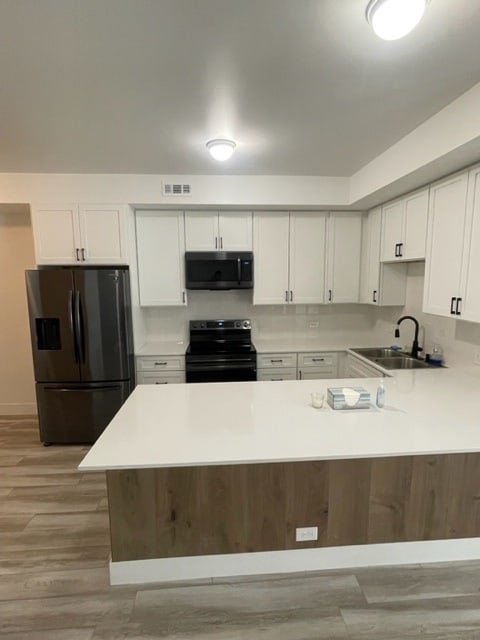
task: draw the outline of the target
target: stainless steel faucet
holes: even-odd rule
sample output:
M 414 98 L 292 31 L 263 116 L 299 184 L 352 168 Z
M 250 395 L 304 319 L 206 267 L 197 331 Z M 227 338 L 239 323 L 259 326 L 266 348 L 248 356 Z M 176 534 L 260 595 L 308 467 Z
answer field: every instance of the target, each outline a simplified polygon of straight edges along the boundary
M 399 339 L 400 335 L 399 326 L 403 321 L 408 319 L 413 321 L 415 325 L 415 330 L 414 339 L 412 344 L 411 353 L 412 357 L 417 358 L 418 356 L 418 352 L 423 350 L 418 346 L 419 323 L 416 318 L 410 315 L 406 315 L 401 317 L 397 322 L 397 327 L 395 330 L 395 337 Z

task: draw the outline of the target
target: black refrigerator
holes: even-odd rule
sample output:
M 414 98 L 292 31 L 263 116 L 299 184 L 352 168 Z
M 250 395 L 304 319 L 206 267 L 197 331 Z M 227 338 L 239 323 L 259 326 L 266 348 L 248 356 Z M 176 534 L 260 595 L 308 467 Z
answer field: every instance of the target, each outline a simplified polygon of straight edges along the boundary
M 134 388 L 134 362 L 129 277 L 128 268 L 80 268 L 46 267 L 26 272 L 26 281 L 40 433 L 40 439 L 44 444 L 63 443 L 94 443 Z

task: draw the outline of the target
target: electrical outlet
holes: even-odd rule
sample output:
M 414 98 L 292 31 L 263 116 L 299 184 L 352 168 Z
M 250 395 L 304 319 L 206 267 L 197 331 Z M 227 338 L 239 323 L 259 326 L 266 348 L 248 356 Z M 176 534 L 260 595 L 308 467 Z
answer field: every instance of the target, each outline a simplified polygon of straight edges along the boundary
M 304 527 L 302 528 L 296 528 L 296 541 L 299 542 L 317 540 L 318 538 L 318 527 Z
M 480 348 L 477 348 L 474 352 L 474 364 L 479 365 L 480 365 Z

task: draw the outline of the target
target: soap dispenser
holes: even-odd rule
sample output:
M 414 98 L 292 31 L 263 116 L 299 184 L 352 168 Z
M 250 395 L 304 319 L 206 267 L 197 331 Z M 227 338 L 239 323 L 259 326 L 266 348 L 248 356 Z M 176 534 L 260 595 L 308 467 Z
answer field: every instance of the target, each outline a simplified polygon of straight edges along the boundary
M 442 366 L 443 362 L 443 350 L 441 346 L 437 343 L 434 343 L 433 347 L 432 352 L 430 355 L 429 362 L 432 365 L 438 366 Z

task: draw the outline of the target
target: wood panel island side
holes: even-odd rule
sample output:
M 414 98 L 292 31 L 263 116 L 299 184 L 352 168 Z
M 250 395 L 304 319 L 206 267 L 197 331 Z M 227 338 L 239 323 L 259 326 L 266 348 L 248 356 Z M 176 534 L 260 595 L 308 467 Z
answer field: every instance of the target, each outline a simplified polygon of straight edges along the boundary
M 333 386 L 351 386 L 353 380 L 229 383 L 153 386 L 139 385 L 80 465 L 81 470 L 106 470 L 112 547 L 111 583 L 144 582 L 258 573 L 271 573 L 350 566 L 480 558 L 480 424 L 474 407 L 480 386 L 478 371 L 445 370 L 400 372 L 386 382 L 386 407 L 337 412 L 326 406 L 318 410 L 310 406 L 310 392 Z M 316 526 L 318 539 L 296 541 L 296 529 Z M 358 380 L 374 397 L 378 379 Z

